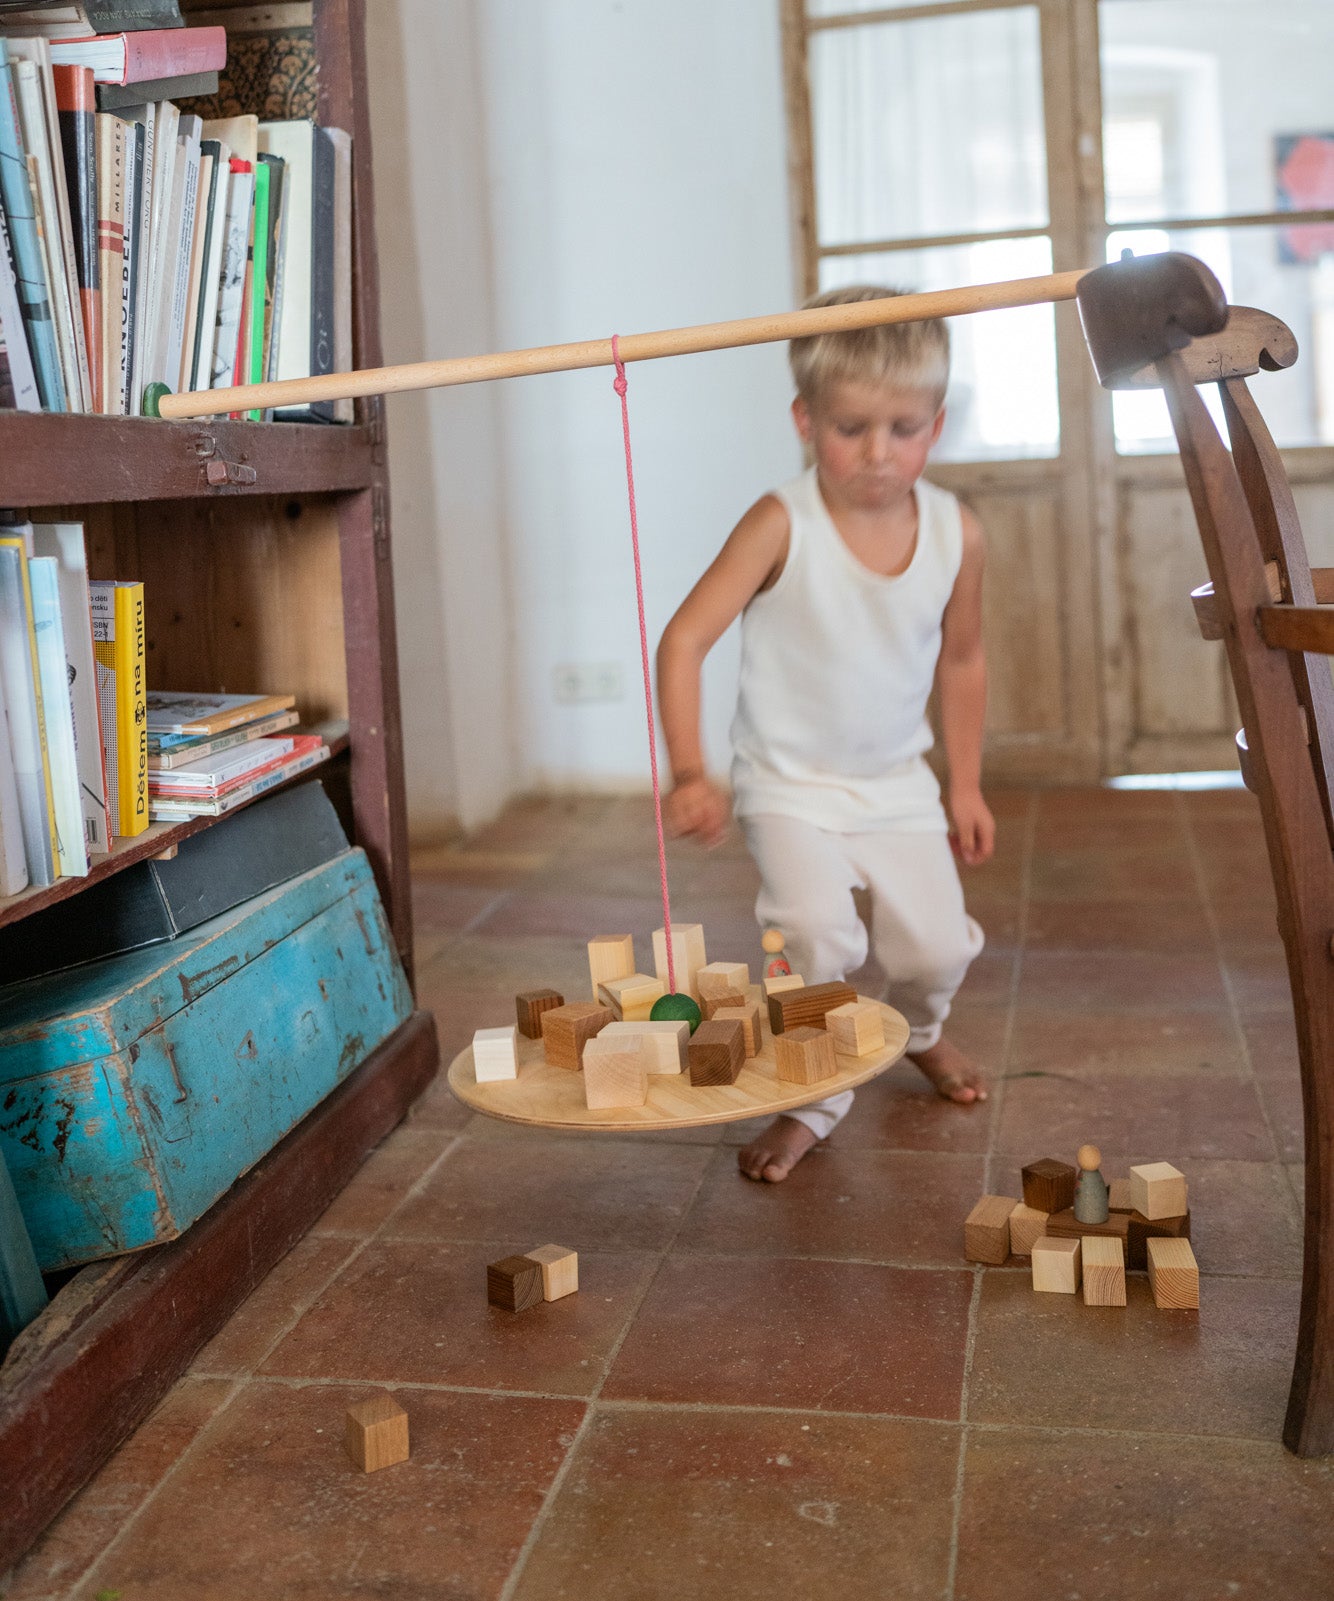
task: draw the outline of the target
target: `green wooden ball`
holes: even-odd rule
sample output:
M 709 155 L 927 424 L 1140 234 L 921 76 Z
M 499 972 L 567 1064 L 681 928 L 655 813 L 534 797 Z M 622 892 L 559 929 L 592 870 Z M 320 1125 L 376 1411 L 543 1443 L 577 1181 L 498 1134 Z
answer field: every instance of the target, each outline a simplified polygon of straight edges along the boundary
M 662 996 L 651 1007 L 650 1020 L 687 1021 L 692 1035 L 702 1020 L 701 1008 L 688 994 L 672 993 Z

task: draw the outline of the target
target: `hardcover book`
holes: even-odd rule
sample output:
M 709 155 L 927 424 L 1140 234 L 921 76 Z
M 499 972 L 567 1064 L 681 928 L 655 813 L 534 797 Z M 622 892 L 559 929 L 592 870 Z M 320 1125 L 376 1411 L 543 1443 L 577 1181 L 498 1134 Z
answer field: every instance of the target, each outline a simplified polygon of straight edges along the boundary
M 131 84 L 173 76 L 218 70 L 225 66 L 227 55 L 227 35 L 224 26 L 102 34 L 80 39 L 55 40 L 51 45 L 53 63 L 92 67 L 98 83 Z
M 152 691 L 147 696 L 147 728 L 150 733 L 211 736 L 294 707 L 295 695 L 262 696 L 239 694 L 202 694 L 186 692 Z
M 57 66 L 53 72 L 78 283 L 90 387 L 89 410 L 103 412 L 101 304 L 96 147 L 95 106 L 92 72 L 85 68 Z

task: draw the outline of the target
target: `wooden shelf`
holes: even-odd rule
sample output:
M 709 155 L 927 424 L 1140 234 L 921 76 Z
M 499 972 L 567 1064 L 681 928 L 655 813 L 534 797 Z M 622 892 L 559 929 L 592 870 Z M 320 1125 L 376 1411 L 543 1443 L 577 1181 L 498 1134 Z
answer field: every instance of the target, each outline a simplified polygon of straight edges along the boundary
M 259 423 L 205 420 L 173 423 L 154 419 L 0 411 L 0 506 L 27 507 L 246 495 L 255 496 L 357 490 L 374 481 L 381 453 L 378 428 L 294 423 Z
M 93 858 L 90 871 L 86 876 L 58 878 L 51 886 L 26 890 L 14 896 L 0 899 L 0 927 L 26 917 L 79 893 L 91 885 L 143 860 L 156 856 L 189 837 L 245 809 L 242 805 L 220 818 L 208 816 L 172 823 L 154 823 L 141 835 L 118 838 L 108 854 Z M 322 733 L 330 750 L 330 761 L 349 747 L 347 725 L 341 724 L 334 729 L 306 730 Z M 287 782 L 297 783 L 323 772 L 326 762 L 303 771 Z M 260 800 L 285 788 L 287 784 L 275 786 L 255 799 Z

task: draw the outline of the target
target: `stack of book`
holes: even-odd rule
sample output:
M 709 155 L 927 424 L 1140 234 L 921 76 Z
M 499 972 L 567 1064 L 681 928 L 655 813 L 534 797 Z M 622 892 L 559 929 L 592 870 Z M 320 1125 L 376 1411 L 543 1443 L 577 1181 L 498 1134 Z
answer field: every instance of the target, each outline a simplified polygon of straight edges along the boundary
M 222 815 L 326 759 L 330 752 L 319 736 L 281 733 L 298 722 L 293 696 L 209 695 L 149 692 L 147 700 L 149 810 L 153 822 L 203 815 Z
M 226 29 L 159 25 L 181 21 L 176 0 L 140 0 L 118 9 L 107 0 L 17 10 L 0 0 L 0 407 L 139 415 L 146 389 L 159 382 L 176 393 L 351 369 L 351 136 L 307 121 L 262 122 L 252 115 L 207 122 L 179 111 L 171 98 L 207 92 L 227 58 Z M 246 417 L 350 422 L 351 401 L 304 404 Z M 119 32 L 96 31 L 118 16 Z

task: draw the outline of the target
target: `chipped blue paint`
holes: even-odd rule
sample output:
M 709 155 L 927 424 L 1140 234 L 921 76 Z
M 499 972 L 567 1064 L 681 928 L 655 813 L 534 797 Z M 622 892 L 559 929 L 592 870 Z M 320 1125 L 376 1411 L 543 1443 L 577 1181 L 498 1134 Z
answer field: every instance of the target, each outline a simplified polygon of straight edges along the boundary
M 182 938 L 0 993 L 0 1143 L 39 1262 L 46 1271 L 173 1238 L 199 1216 L 409 1015 L 412 1002 L 364 853 L 351 852 L 244 905 Z

